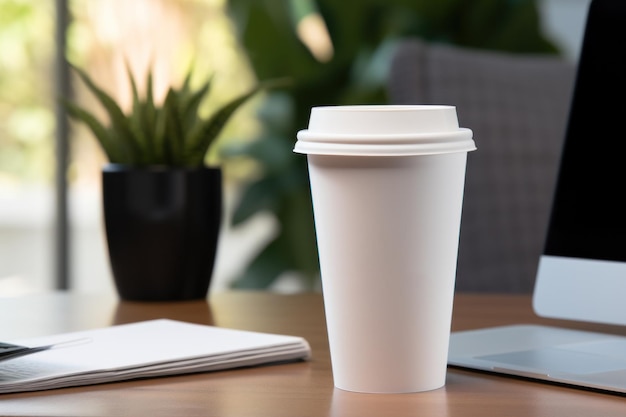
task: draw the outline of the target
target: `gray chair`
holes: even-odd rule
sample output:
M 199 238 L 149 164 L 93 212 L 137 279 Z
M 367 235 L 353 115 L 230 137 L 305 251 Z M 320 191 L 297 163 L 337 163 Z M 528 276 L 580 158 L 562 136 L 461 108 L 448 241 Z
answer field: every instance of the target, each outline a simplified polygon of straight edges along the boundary
M 426 43 L 416 39 L 406 39 L 398 45 L 392 60 L 388 85 L 389 102 L 393 104 L 448 104 L 456 106 L 460 125 L 472 129 L 478 150 L 469 154 L 458 260 L 457 291 L 482 292 L 527 293 L 532 291 L 539 257 L 542 251 L 575 76 L 575 65 L 555 56 L 510 54 Z

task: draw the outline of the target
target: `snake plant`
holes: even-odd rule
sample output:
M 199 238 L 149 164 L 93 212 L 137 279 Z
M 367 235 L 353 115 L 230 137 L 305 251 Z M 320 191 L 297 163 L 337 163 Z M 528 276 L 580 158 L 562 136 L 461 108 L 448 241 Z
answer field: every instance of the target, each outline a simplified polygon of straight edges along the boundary
M 236 98 L 224 105 L 207 118 L 200 117 L 198 113 L 201 102 L 210 93 L 211 79 L 195 90 L 190 87 L 191 72 L 189 72 L 180 88 L 170 87 L 162 104 L 154 103 L 152 73 L 148 73 L 144 98 L 140 97 L 135 79 L 128 70 L 128 75 L 132 92 L 133 102 L 131 110 L 125 114 L 115 100 L 100 87 L 81 69 L 73 67 L 80 78 L 106 111 L 108 118 L 108 124 L 103 123 L 91 112 L 69 100 L 62 100 L 64 107 L 72 118 L 85 124 L 95 136 L 110 162 L 138 167 L 161 166 L 194 168 L 203 166 L 206 154 L 226 123 L 237 109 L 256 93 L 263 85 L 259 84 L 250 91 Z

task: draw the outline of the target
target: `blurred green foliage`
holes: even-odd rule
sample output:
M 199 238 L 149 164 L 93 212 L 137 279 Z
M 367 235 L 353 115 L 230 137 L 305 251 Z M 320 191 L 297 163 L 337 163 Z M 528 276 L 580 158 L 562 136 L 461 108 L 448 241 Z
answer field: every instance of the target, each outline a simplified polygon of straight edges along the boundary
M 54 127 L 52 69 L 54 46 L 54 2 L 50 0 L 0 0 L 0 180 L 14 181 L 19 178 L 34 181 L 40 181 L 50 179 L 53 168 L 53 137 Z
M 274 92 L 267 99 L 258 113 L 265 129 L 255 140 L 247 144 L 228 147 L 225 151 L 225 158 L 251 158 L 261 167 L 261 174 L 247 185 L 232 219 L 235 226 L 243 223 L 259 212 L 271 212 L 280 225 L 277 234 L 263 249 L 233 285 L 239 288 L 266 288 L 285 272 L 297 273 L 311 289 L 318 281 L 319 271 L 305 156 L 292 154 L 296 131 L 306 128 L 311 107 L 321 105 L 366 104 L 385 103 L 386 69 L 396 40 L 408 36 L 418 36 L 427 40 L 477 48 L 515 52 L 557 53 L 555 46 L 542 35 L 535 0 L 384 0 L 229 0 L 228 8 L 258 80 L 290 76 L 295 86 L 288 92 Z M 319 62 L 296 35 L 297 25 L 305 15 L 317 12 L 321 14 L 332 40 L 334 54 L 328 62 Z

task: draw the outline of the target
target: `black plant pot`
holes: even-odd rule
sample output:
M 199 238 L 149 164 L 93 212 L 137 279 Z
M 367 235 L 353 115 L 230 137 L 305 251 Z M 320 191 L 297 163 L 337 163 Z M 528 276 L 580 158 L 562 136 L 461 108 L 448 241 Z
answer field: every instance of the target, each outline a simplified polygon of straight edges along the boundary
M 222 209 L 222 177 L 220 168 L 177 169 L 173 168 L 136 168 L 112 164 L 103 167 L 103 197 L 105 226 L 111 266 L 118 294 L 123 300 L 146 301 L 166 301 L 199 299 L 206 298 L 209 288 L 216 256 Z

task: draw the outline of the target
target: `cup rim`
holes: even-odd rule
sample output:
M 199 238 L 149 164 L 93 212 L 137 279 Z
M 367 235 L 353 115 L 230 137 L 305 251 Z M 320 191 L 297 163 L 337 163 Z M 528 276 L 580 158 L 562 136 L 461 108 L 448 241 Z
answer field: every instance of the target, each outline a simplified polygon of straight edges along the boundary
M 343 112 L 354 111 L 377 111 L 375 112 L 386 111 L 394 112 L 401 111 L 416 111 L 414 110 L 425 111 L 427 110 L 436 111 L 452 109 L 456 109 L 456 106 L 452 105 L 434 104 L 366 104 L 362 105 L 325 105 L 312 107 L 317 111 L 339 111 Z
M 472 139 L 473 131 L 467 128 L 458 128 L 458 130 L 427 133 L 384 134 L 355 134 L 337 133 L 317 132 L 306 129 L 298 131 L 297 136 L 298 141 L 329 143 L 342 144 L 378 144 L 383 145 L 406 144 L 414 144 L 418 145 L 428 142 L 437 142 L 443 140 L 454 141 Z

